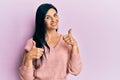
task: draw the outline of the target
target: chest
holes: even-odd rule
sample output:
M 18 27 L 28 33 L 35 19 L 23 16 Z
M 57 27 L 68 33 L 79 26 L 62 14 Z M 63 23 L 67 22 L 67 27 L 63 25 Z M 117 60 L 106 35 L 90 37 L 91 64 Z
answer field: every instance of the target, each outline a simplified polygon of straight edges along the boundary
M 54 50 L 52 51 L 51 49 L 50 53 L 47 54 L 46 59 L 46 65 L 50 67 L 55 67 L 63 65 L 61 66 L 66 65 L 67 65 L 68 59 L 69 61 L 69 54 L 67 48 L 66 50 L 60 49 L 56 49 L 58 50 Z M 50 66 L 50 64 L 51 64 L 51 65 Z

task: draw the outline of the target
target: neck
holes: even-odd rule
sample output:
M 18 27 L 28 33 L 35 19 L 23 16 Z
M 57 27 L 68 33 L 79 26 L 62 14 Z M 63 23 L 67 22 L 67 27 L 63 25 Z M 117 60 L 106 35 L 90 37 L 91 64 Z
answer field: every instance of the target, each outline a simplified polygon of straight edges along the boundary
M 56 30 L 52 30 L 50 31 L 46 31 L 46 38 L 51 39 L 54 37 L 58 36 L 59 34 L 60 33 L 56 32 Z

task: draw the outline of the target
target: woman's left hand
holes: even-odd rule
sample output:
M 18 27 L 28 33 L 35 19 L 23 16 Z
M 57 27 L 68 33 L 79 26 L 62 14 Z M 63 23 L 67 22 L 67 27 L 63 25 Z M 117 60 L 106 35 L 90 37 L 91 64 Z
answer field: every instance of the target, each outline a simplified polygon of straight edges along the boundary
M 63 36 L 63 40 L 69 45 L 72 45 L 72 47 L 75 46 L 77 46 L 77 42 L 76 41 L 73 37 L 71 32 L 72 30 L 73 29 L 69 29 L 68 32 L 69 33 Z

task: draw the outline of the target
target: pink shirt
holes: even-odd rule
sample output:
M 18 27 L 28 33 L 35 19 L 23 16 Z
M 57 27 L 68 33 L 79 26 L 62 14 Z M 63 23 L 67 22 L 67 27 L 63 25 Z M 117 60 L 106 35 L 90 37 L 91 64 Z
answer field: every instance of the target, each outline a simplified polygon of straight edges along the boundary
M 80 56 L 79 52 L 78 54 L 74 54 L 70 53 L 73 51 L 71 51 L 72 47 L 71 46 L 66 44 L 63 39 L 63 37 L 61 37 L 59 41 L 55 47 L 53 48 L 50 47 L 50 51 L 49 52 L 47 48 L 45 48 L 46 56 L 46 58 L 44 58 L 43 62 L 37 70 L 36 70 L 33 68 L 28 68 L 22 64 L 19 69 L 20 76 L 21 80 L 67 80 L 66 77 L 68 73 L 75 75 L 78 75 L 80 73 L 82 65 Z M 31 51 L 29 50 L 32 48 L 33 44 L 32 39 L 29 39 L 27 42 L 26 47 L 25 45 L 25 50 Z M 39 59 L 38 62 L 40 63 Z

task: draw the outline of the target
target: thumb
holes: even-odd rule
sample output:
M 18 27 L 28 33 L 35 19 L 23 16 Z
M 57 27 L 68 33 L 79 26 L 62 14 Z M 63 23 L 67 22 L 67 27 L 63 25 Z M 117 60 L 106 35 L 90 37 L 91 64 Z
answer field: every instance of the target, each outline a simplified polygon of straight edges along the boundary
M 69 29 L 68 32 L 68 34 L 73 34 L 71 33 L 72 29 Z
M 36 43 L 37 42 L 33 41 L 33 47 L 36 48 Z

